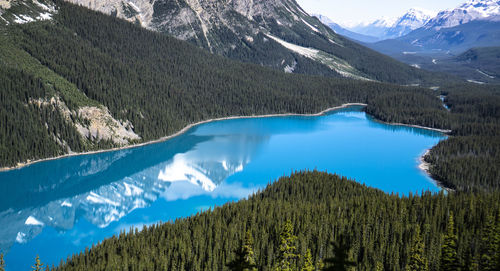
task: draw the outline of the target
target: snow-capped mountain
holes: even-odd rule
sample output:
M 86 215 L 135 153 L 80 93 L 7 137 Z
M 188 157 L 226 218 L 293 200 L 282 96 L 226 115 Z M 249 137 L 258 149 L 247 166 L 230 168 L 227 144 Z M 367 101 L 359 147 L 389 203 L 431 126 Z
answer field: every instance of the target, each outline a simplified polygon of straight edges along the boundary
M 468 23 L 469 22 L 479 20 L 495 20 L 495 16 L 500 16 L 500 1 L 496 0 L 471 0 L 454 9 L 439 12 L 437 16 L 431 20 L 424 26 L 426 29 L 430 29 L 439 30 L 443 28 L 449 28 Z
M 373 36 L 370 36 L 361 34 L 348 30 L 345 28 L 336 23 L 332 20 L 326 16 L 319 14 L 312 14 L 313 16 L 317 18 L 325 25 L 329 27 L 338 34 L 342 35 L 356 41 L 366 42 L 369 43 L 379 41 L 380 39 Z
M 431 18 L 435 16 L 435 12 L 430 11 L 419 8 L 411 8 L 401 16 L 396 18 L 383 18 L 367 23 L 362 23 L 351 28 L 349 30 L 365 35 L 374 36 L 380 39 L 389 39 L 403 36 L 412 31 L 421 27 L 427 23 Z
M 414 30 L 419 28 L 426 24 L 431 18 L 435 16 L 435 12 L 422 9 L 418 8 L 412 8 L 405 14 L 397 19 L 397 21 L 390 27 L 386 33 L 386 36 L 390 38 L 399 37 L 403 36 Z
M 474 47 L 481 47 L 498 46 L 500 43 L 500 1 L 496 0 L 472 0 L 463 4 L 456 8 L 439 12 L 436 17 L 430 20 L 422 27 L 394 40 L 386 40 L 374 43 L 369 45 L 371 48 L 383 53 L 404 61 L 406 53 L 417 54 L 430 54 L 434 57 L 444 57 L 450 54 L 459 54 Z
M 386 39 L 386 32 L 393 26 L 397 19 L 393 18 L 384 17 L 382 18 L 368 22 L 363 22 L 357 25 L 348 28 L 348 30 L 361 34 L 366 35 L 377 37 L 379 39 Z

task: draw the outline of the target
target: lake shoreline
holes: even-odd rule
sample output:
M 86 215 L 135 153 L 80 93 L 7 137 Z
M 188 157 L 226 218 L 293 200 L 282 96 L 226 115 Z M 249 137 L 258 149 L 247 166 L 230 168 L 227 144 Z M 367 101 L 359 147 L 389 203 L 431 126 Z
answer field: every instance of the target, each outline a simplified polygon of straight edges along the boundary
M 244 116 L 232 116 L 219 118 L 215 118 L 189 124 L 177 132 L 171 135 L 162 137 L 158 139 L 141 143 L 108 149 L 84 152 L 77 152 L 51 157 L 31 161 L 29 160 L 25 162 L 18 163 L 16 166 L 0 168 L 0 172 L 2 172 L 19 169 L 27 166 L 46 161 L 61 159 L 74 156 L 89 155 L 135 148 L 157 143 L 163 142 L 183 134 L 193 127 L 203 124 L 218 121 L 237 119 L 262 118 L 295 116 L 303 116 L 307 117 L 320 116 L 332 111 L 346 108 L 352 106 L 367 106 L 367 104 L 361 103 L 347 103 L 339 106 L 329 108 L 317 113 L 305 114 L 292 113 L 274 114 Z
M 2 172 L 19 169 L 38 163 L 48 161 L 66 158 L 76 156 L 97 154 L 102 153 L 122 150 L 140 147 L 152 144 L 163 142 L 183 134 L 192 128 L 199 125 L 217 121 L 237 119 L 264 118 L 277 117 L 300 116 L 311 117 L 324 115 L 329 112 L 354 106 L 368 106 L 364 103 L 346 103 L 339 106 L 332 107 L 321 111 L 317 113 L 305 114 L 292 113 L 274 114 L 243 116 L 232 116 L 219 118 L 215 118 L 189 124 L 174 134 L 154 140 L 141 143 L 108 149 L 84 152 L 77 152 L 31 161 L 29 160 L 25 162 L 19 163 L 16 166 L 0 168 L 0 172 Z M 445 130 L 415 125 L 398 123 L 388 123 L 381 121 L 379 121 L 390 125 L 403 126 L 431 130 L 443 133 L 449 133 L 449 130 Z M 441 188 L 447 189 L 445 186 L 439 185 Z M 426 173 L 430 176 L 427 170 Z
M 431 173 L 430 172 L 430 168 L 431 164 L 425 161 L 425 156 L 426 156 L 430 153 L 431 149 L 426 149 L 422 155 L 420 155 L 418 159 L 419 163 L 418 168 L 422 171 L 432 180 L 433 180 L 436 185 L 437 186 L 447 191 L 448 192 L 455 192 L 455 190 L 444 185 L 444 184 L 433 178 Z

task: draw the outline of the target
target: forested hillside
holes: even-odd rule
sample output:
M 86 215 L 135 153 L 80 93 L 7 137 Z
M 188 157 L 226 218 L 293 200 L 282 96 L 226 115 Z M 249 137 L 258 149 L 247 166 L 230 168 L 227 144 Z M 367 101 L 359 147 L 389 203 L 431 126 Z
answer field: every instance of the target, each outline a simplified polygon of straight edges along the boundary
M 258 270 L 271 270 L 286 260 L 293 269 L 304 266 L 307 249 L 311 251 L 310 263 L 329 267 L 327 258 L 333 258 L 333 247 L 329 242 L 343 243 L 349 261 L 353 261 L 358 270 L 459 270 L 498 270 L 499 262 L 500 193 L 464 193 L 438 194 L 424 193 L 420 196 L 401 197 L 384 193 L 339 176 L 316 172 L 298 172 L 289 177 L 284 177 L 248 199 L 226 205 L 191 217 L 153 226 L 106 240 L 103 243 L 70 258 L 54 270 L 227 270 L 242 258 L 237 254 L 243 246 L 250 244 L 253 248 L 255 262 Z M 244 235 L 248 230 L 253 238 L 253 245 Z M 289 247 L 284 250 L 283 241 Z
M 90 0 L 67 0 L 74 3 L 137 23 L 148 29 L 164 33 L 189 42 L 210 52 L 240 61 L 271 67 L 277 70 L 303 74 L 353 78 L 403 84 L 416 84 L 435 85 L 437 81 L 443 82 L 451 79 L 446 76 L 421 70 L 402 63 L 358 44 L 339 35 L 303 10 L 295 0 L 134 0 L 127 1 L 117 0 L 94 1 Z

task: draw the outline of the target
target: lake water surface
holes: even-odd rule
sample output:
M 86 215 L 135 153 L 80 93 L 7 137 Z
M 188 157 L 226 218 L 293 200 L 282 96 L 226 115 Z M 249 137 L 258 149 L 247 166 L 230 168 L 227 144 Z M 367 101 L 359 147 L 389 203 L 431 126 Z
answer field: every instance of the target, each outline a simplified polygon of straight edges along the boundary
M 71 157 L 38 163 L 19 169 L 0 173 L 0 249 L 5 255 L 7 270 L 29 270 L 38 253 L 43 263 L 57 264 L 64 258 L 123 230 L 187 216 L 214 206 L 246 197 L 279 177 L 297 170 L 316 169 L 340 174 L 384 191 L 405 194 L 424 190 L 439 191 L 435 183 L 418 168 L 418 158 L 426 150 L 446 137 L 438 132 L 379 123 L 361 111 L 362 107 L 351 107 L 315 117 L 302 116 L 236 119 L 207 123 L 192 128 L 185 133 L 168 141 L 125 150 Z

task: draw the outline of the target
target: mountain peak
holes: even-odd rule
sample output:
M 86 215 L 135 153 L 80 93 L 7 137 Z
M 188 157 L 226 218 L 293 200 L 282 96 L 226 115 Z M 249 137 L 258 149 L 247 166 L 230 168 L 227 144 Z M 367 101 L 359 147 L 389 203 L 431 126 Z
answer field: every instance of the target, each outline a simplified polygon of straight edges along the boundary
M 367 23 L 363 23 L 349 29 L 355 32 L 367 35 L 370 34 L 382 39 L 388 39 L 400 37 L 416 29 L 421 27 L 428 22 L 431 18 L 435 16 L 436 12 L 431 11 L 416 7 L 408 9 L 403 15 L 397 17 L 384 17 Z
M 470 0 L 456 8 L 439 12 L 437 16 L 428 22 L 425 26 L 426 29 L 434 28 L 436 30 L 453 27 L 470 22 L 470 21 L 481 20 L 500 15 L 500 1 L 496 0 Z

